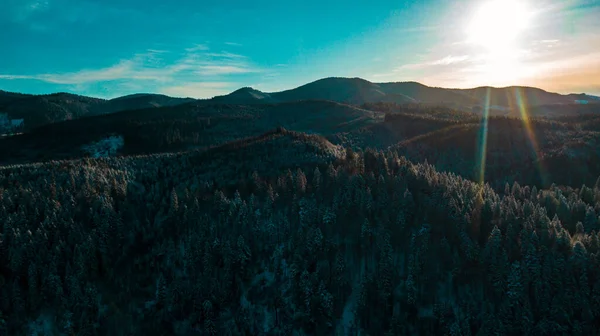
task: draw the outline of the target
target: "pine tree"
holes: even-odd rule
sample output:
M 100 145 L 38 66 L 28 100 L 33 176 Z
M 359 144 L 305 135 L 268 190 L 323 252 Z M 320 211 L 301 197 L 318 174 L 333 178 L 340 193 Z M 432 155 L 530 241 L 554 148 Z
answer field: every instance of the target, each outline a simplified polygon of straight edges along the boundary
M 313 190 L 316 195 L 320 195 L 321 191 L 322 178 L 321 173 L 318 167 L 316 167 L 313 173 L 312 186 Z

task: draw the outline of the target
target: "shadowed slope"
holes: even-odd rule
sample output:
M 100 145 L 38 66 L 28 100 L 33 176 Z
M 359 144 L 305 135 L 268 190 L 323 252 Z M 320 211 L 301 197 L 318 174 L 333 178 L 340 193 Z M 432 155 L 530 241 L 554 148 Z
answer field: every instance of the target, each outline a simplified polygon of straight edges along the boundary
M 0 164 L 74 158 L 86 155 L 81 147 L 110 136 L 123 136 L 124 144 L 118 155 L 145 154 L 210 147 L 237 139 L 258 135 L 280 126 L 293 130 L 326 135 L 341 131 L 351 131 L 382 120 L 384 115 L 355 107 L 327 101 L 304 101 L 280 104 L 264 105 L 208 105 L 202 102 L 166 107 L 122 112 L 59 123 L 39 128 L 29 133 L 0 140 Z

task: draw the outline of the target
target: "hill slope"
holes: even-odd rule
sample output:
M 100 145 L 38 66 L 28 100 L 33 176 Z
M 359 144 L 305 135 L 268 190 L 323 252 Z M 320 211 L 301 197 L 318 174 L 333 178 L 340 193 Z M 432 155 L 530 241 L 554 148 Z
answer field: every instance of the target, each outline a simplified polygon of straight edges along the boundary
M 146 154 L 184 150 L 196 148 L 207 148 L 242 138 L 258 135 L 277 127 L 284 127 L 291 130 L 327 135 L 343 131 L 351 131 L 383 120 L 383 114 L 328 101 L 303 101 L 287 103 L 264 105 L 222 105 L 197 102 L 174 106 L 128 111 L 57 123 L 38 128 L 26 134 L 0 139 L 0 164 L 16 163 L 73 158 L 90 155 L 84 147 L 112 136 L 123 137 L 124 146 L 117 153 L 121 155 Z
M 127 96 L 111 100 L 107 100 L 65 93 L 58 93 L 46 95 L 23 95 L 0 92 L 0 113 L 6 113 L 10 119 L 24 119 L 25 131 L 31 130 L 37 127 L 66 120 L 78 119 L 84 117 L 107 114 L 127 110 L 176 105 L 190 102 L 196 100 L 188 98 L 174 98 L 162 95 L 146 94 Z
M 416 103 L 440 105 L 470 110 L 474 108 L 485 106 L 489 95 L 489 105 L 498 109 L 506 109 L 503 114 L 518 114 L 518 106 L 533 106 L 555 104 L 573 104 L 577 100 L 581 99 L 581 95 L 564 95 L 548 92 L 541 89 L 526 87 L 510 87 L 502 88 L 482 87 L 471 89 L 451 89 L 431 87 L 415 82 L 375 83 L 359 78 L 339 78 L 331 77 L 318 80 L 293 89 L 277 92 L 266 93 L 250 88 L 240 89 L 228 95 L 215 97 L 213 101 L 221 103 L 225 102 L 251 104 L 298 101 L 303 100 L 320 99 L 359 105 L 367 103 L 385 102 L 402 104 L 407 103 Z
M 429 162 L 441 170 L 455 173 L 474 181 L 480 181 L 482 168 L 482 153 L 485 153 L 484 180 L 497 190 L 501 190 L 506 182 L 550 187 L 551 183 L 573 186 L 592 185 L 600 174 L 600 133 L 597 128 L 600 123 L 600 115 L 587 114 L 554 120 L 540 119 L 529 119 L 527 123 L 518 118 L 500 117 L 490 117 L 486 124 L 480 116 L 462 113 L 453 113 L 443 108 L 437 109 L 406 109 L 387 114 L 384 122 L 372 124 L 354 131 L 337 133 L 327 137 L 333 143 L 358 149 L 362 148 L 389 149 L 416 162 Z M 569 170 L 572 174 L 564 174 Z
M 0 280 L 0 331 L 5 335 L 58 334 L 139 335 L 246 335 L 269 334 L 327 335 L 336 334 L 405 335 L 541 335 L 568 334 L 597 335 L 597 321 L 600 316 L 600 270 L 597 266 L 600 249 L 600 182 L 593 188 L 538 189 L 514 184 L 501 195 L 488 188 L 426 165 L 414 164 L 391 152 L 371 151 L 320 156 L 325 159 L 310 160 L 310 153 L 327 153 L 331 145 L 319 137 L 279 131 L 199 153 L 56 162 L 0 168 Z M 252 164 L 262 160 L 270 163 L 254 174 Z
M 359 78 L 335 78 L 331 77 L 318 80 L 293 89 L 277 92 L 267 93 L 248 87 L 239 89 L 229 94 L 199 101 L 203 105 L 225 104 L 248 105 L 283 103 L 310 100 L 327 100 L 347 104 L 360 105 L 374 103 L 419 104 L 444 106 L 481 113 L 484 105 L 490 106 L 492 115 L 503 115 L 520 116 L 523 106 L 528 110 L 535 106 L 552 105 L 566 106 L 584 100 L 590 104 L 600 105 L 600 101 L 583 94 L 562 95 L 535 88 L 523 87 L 492 88 L 484 87 L 469 89 L 450 89 L 431 87 L 415 82 L 375 83 Z M 105 100 L 63 93 L 47 95 L 23 95 L 0 91 L 0 113 L 7 113 L 10 119 L 25 119 L 25 131 L 47 124 L 89 116 L 99 115 L 128 110 L 180 105 L 196 101 L 190 98 L 176 98 L 154 94 L 137 94 Z M 560 108 L 552 107 L 551 116 L 561 116 Z M 567 115 L 572 108 L 565 107 Z

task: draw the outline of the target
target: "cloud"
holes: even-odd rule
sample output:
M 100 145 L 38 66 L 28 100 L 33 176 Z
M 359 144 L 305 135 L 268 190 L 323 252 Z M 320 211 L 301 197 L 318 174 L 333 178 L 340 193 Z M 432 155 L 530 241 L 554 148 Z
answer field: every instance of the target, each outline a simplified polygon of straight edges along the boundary
M 2 11 L 0 11 L 0 19 L 5 18 L 11 22 L 18 23 L 22 23 L 29 20 L 33 16 L 37 14 L 49 10 L 49 0 L 7 0 L 2 6 Z
M 210 82 L 224 83 L 223 78 L 235 75 L 263 72 L 263 70 L 254 66 L 245 56 L 224 51 L 216 53 L 209 52 L 210 48 L 202 43 L 186 49 L 178 58 L 168 62 L 163 58 L 167 55 L 171 56 L 172 52 L 161 50 L 150 49 L 142 53 L 136 54 L 130 59 L 122 60 L 115 64 L 107 67 L 96 69 L 85 69 L 73 72 L 63 73 L 29 75 L 13 74 L 0 74 L 0 79 L 9 80 L 38 80 L 53 84 L 78 86 L 85 85 L 91 85 L 103 82 L 129 82 L 128 87 L 139 87 L 139 83 L 146 86 L 159 85 L 167 85 L 170 92 L 178 88 L 203 87 L 205 92 L 213 92 L 207 89 L 215 90 L 215 86 L 209 86 Z M 198 82 L 198 75 L 204 76 L 202 82 Z
M 104 83 L 119 88 L 110 90 L 120 94 L 129 93 L 133 91 L 148 91 L 152 90 L 180 96 L 207 97 L 214 94 L 223 94 L 225 86 L 231 84 L 226 78 L 253 73 L 266 73 L 270 72 L 254 66 L 246 56 L 223 51 L 219 52 L 211 52 L 208 46 L 204 44 L 197 44 L 178 54 L 172 51 L 149 49 L 142 53 L 135 54 L 129 59 L 122 60 L 112 65 L 96 69 L 84 69 L 74 72 L 37 74 L 33 75 L 13 74 L 0 74 L 0 80 L 36 80 L 59 85 L 67 85 L 80 92 L 88 88 Z
M 4 75 L 0 74 L 0 79 L 8 80 L 12 80 L 29 79 L 35 79 L 31 76 L 23 75 Z
M 184 49 L 188 52 L 206 51 L 210 49 L 209 48 L 207 45 L 203 44 L 197 44 L 192 47 Z
M 233 87 L 241 86 L 237 83 L 231 82 L 200 82 L 196 83 L 189 83 L 171 86 L 166 86 L 159 89 L 158 92 L 166 95 L 183 97 L 202 98 L 208 98 L 225 94 L 231 91 Z
M 233 58 L 247 58 L 247 57 L 242 55 L 226 52 L 222 52 L 218 53 L 206 53 L 205 55 L 210 57 L 214 57 Z
M 424 61 L 417 63 L 412 63 L 404 64 L 393 69 L 392 73 L 404 72 L 413 70 L 417 70 L 432 69 L 436 68 L 439 70 L 440 67 L 447 66 L 464 62 L 471 59 L 471 56 L 467 55 L 456 56 L 450 55 L 445 56 L 445 57 L 428 61 Z M 390 74 L 375 74 L 374 77 L 384 77 Z
M 205 65 L 203 66 L 199 66 L 196 73 L 202 75 L 219 75 L 240 74 L 258 72 L 260 71 L 257 69 L 243 67 L 232 65 Z
M 225 45 L 234 46 L 238 47 L 243 46 L 242 44 L 233 42 L 224 42 Z
M 436 60 L 430 63 L 430 65 L 447 65 L 464 62 L 465 61 L 469 59 L 470 57 L 469 55 L 455 56 L 449 55 L 441 59 Z

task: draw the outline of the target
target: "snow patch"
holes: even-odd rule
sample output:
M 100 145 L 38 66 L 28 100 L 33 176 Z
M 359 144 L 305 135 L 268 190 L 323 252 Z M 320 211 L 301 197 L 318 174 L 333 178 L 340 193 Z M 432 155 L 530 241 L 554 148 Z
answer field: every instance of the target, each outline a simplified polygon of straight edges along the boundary
M 93 157 L 96 158 L 108 157 L 116 155 L 118 151 L 124 146 L 124 140 L 123 136 L 112 136 L 84 146 L 82 147 L 83 151 L 84 151 Z
M 29 331 L 29 335 L 33 336 L 37 336 L 50 335 L 54 334 L 54 325 L 53 320 L 55 319 L 51 316 L 46 314 L 42 314 L 34 321 L 29 322 L 28 327 Z

